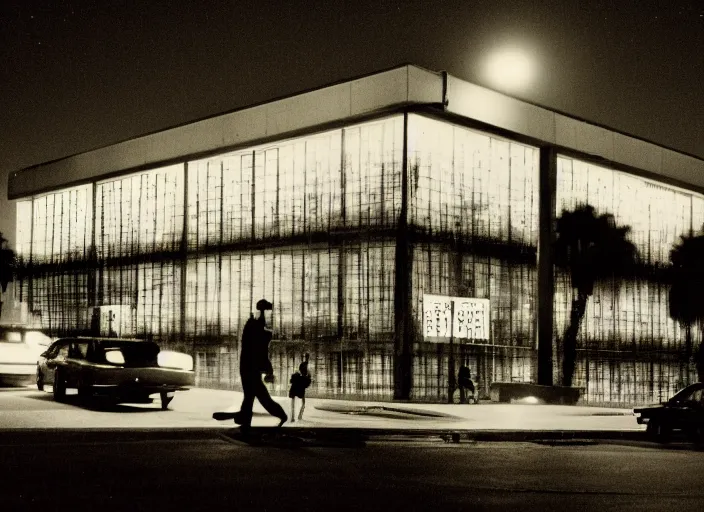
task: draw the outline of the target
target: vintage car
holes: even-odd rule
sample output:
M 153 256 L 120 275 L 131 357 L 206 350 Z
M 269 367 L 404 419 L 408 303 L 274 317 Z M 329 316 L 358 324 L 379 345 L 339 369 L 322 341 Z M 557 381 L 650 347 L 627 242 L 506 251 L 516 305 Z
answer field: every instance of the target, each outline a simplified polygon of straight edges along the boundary
M 150 341 L 129 339 L 87 337 L 61 338 L 43 352 L 36 364 L 36 382 L 39 390 L 43 390 L 46 384 L 52 386 L 55 400 L 60 401 L 64 399 L 68 388 L 76 388 L 80 397 L 105 396 L 119 403 L 153 403 L 151 395 L 158 394 L 161 400 L 161 409 L 167 409 L 175 391 L 185 390 L 194 385 L 193 361 L 190 355 L 169 351 L 161 351 L 157 344 Z
M 2 324 L 0 328 L 0 385 L 9 386 L 25 386 L 31 384 L 34 380 L 36 362 L 39 355 L 53 340 L 38 329 L 20 325 Z
M 658 405 L 633 409 L 638 423 L 647 425 L 646 431 L 655 441 L 664 442 L 669 440 L 674 432 L 685 435 L 694 441 L 704 441 L 704 383 L 700 382 L 687 386 L 674 395 L 671 399 Z

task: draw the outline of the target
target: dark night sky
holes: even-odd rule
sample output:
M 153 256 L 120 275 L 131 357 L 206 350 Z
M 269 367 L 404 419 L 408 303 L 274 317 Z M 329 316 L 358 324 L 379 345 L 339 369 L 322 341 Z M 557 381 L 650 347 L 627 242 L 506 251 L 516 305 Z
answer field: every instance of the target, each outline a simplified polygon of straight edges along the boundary
M 510 43 L 531 49 L 539 74 L 530 88 L 513 94 L 518 97 L 660 143 L 704 158 L 704 0 L 480 1 L 359 0 L 355 1 L 177 1 L 0 0 L 0 230 L 15 239 L 6 194 L 7 172 L 101 146 L 213 114 L 407 62 L 450 73 L 471 82 L 499 89 L 482 74 L 482 59 L 498 45 Z

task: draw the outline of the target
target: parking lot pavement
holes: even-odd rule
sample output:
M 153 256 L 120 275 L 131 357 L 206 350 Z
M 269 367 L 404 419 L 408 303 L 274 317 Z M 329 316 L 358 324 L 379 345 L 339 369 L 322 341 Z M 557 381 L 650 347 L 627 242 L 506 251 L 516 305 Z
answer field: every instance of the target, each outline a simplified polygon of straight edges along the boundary
M 547 431 L 553 430 L 576 431 L 607 431 L 632 432 L 645 430 L 643 426 L 638 425 L 631 409 L 618 409 L 577 406 L 529 405 L 486 403 L 466 405 L 350 401 L 308 398 L 303 421 L 287 422 L 283 427 L 318 428 L 348 428 L 406 430 Z M 178 392 L 167 411 L 161 411 L 158 404 L 109 406 L 104 404 L 79 402 L 76 396 L 69 396 L 65 403 L 54 403 L 52 394 L 29 387 L 0 390 L 0 428 L 233 428 L 232 421 L 219 422 L 211 418 L 214 411 L 237 411 L 243 395 L 236 391 L 195 388 L 185 392 Z M 255 401 L 253 426 L 274 426 L 278 420 L 267 415 L 259 403 Z M 290 415 L 290 399 L 283 397 L 274 397 L 283 407 Z

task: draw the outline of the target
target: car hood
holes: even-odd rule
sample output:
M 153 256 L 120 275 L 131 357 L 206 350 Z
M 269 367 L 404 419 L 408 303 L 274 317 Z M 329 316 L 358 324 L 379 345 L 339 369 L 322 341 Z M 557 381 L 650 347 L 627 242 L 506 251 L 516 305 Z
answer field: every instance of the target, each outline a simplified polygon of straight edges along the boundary
M 666 405 L 664 404 L 654 404 L 652 405 L 644 406 L 637 408 L 634 409 L 635 414 L 636 413 L 647 410 L 653 410 L 662 409 L 666 407 Z
M 4 343 L 0 342 L 0 363 L 36 364 L 41 352 L 40 350 L 35 349 L 24 343 Z

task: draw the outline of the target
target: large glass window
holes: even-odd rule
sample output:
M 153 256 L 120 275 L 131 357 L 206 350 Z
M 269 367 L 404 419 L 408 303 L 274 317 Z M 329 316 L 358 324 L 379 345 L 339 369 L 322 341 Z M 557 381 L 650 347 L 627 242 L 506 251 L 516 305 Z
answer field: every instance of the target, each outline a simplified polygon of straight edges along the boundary
M 225 157 L 191 162 L 188 166 L 188 234 L 189 248 L 204 248 L 208 246 L 215 247 L 221 243 L 222 231 L 224 227 L 222 220 L 223 205 L 224 169 L 233 157 Z M 230 218 L 230 223 L 234 219 Z
M 422 343 L 414 354 L 414 397 L 446 400 L 451 372 L 456 374 L 460 364 L 467 365 L 488 391 L 488 383 L 496 380 L 523 381 L 535 379 L 531 372 L 537 305 L 538 186 L 539 155 L 538 149 L 474 130 L 417 115 L 408 115 L 408 138 L 409 222 L 418 235 L 413 250 L 413 271 L 412 306 L 417 340 Z M 423 298 L 425 294 L 489 299 L 489 339 L 463 344 L 457 341 L 451 349 L 448 342 L 437 344 L 424 343 L 420 329 L 423 312 Z
M 96 241 L 99 258 L 127 256 L 142 253 L 177 250 L 180 246 L 183 229 L 184 203 L 184 177 L 183 164 L 130 175 L 96 184 Z
M 423 294 L 457 295 L 491 299 L 493 343 L 504 345 L 529 344 L 533 337 L 533 325 L 537 290 L 535 269 L 538 238 L 538 149 L 494 137 L 490 135 L 417 115 L 410 115 L 409 120 L 409 212 L 412 225 L 443 244 L 417 245 L 414 255 L 414 308 L 417 322 L 421 321 Z
M 190 261 L 188 271 L 187 322 L 195 334 L 205 334 L 205 328 L 201 326 L 219 323 L 222 333 L 238 336 L 251 312 L 256 314 L 255 305 L 260 298 L 266 298 L 274 304 L 273 310 L 268 316 L 277 339 L 302 339 L 315 340 L 322 337 L 337 337 L 338 273 L 338 253 L 326 247 L 295 247 L 263 252 L 229 253 L 222 256 L 222 265 L 219 273 L 216 258 L 202 257 Z
M 575 385 L 587 387 L 589 400 L 627 402 L 647 402 L 669 394 L 688 370 L 678 363 L 662 360 L 683 350 L 686 331 L 669 316 L 669 284 L 658 269 L 669 265 L 669 253 L 683 235 L 699 231 L 704 221 L 704 196 L 576 159 L 560 156 L 558 160 L 556 215 L 586 204 L 594 207 L 597 215 L 612 214 L 617 225 L 629 227 L 628 239 L 637 247 L 641 268 L 638 278 L 598 283 L 588 301 L 578 338 L 578 347 L 589 350 L 580 353 L 575 376 Z M 559 343 L 569 322 L 573 292 L 569 275 L 557 270 L 555 292 L 555 326 L 554 333 Z M 631 361 L 635 354 L 643 354 L 658 362 Z M 702 335 L 695 325 L 692 330 L 695 340 Z M 623 361 L 628 353 L 629 363 Z
M 189 258 L 186 295 L 187 313 L 186 324 L 190 334 L 202 335 L 223 334 L 238 337 L 249 314 L 255 312 L 255 303 L 262 298 L 267 298 L 275 305 L 269 317 L 277 339 L 314 341 L 339 339 L 338 315 L 340 298 L 344 303 L 343 330 L 346 337 L 355 340 L 376 340 L 391 341 L 394 329 L 393 299 L 394 295 L 394 244 L 376 242 L 333 247 L 328 245 L 296 246 L 269 250 L 265 252 L 224 253 L 219 263 L 218 255 Z M 344 280 L 340 281 L 341 263 L 344 259 Z
M 33 297 L 33 313 L 42 326 L 56 332 L 74 332 L 86 329 L 90 326 L 90 320 L 92 312 L 92 305 L 89 301 L 88 290 L 89 274 L 82 272 L 73 272 L 69 273 L 56 271 L 58 272 L 34 276 L 31 282 Z
M 32 235 L 32 245 L 33 259 L 36 263 L 45 262 L 61 262 L 86 258 L 92 242 L 92 186 L 81 186 L 44 195 L 34 199 L 34 209 Z
M 32 210 L 32 200 L 27 201 L 18 201 L 16 212 L 16 245 L 15 249 L 18 259 L 23 262 L 27 263 L 30 259 L 31 241 L 33 213 Z
M 597 214 L 613 214 L 616 224 L 630 227 L 628 238 L 635 244 L 641 262 L 652 269 L 668 265 L 670 251 L 683 235 L 689 234 L 702 219 L 702 196 L 593 164 L 561 156 L 558 160 L 556 216 L 566 210 L 570 211 L 580 205 L 588 204 L 594 207 Z M 683 329 L 669 317 L 669 284 L 658 279 L 656 272 L 646 273 L 650 278 L 614 283 L 599 283 L 589 301 L 579 338 L 582 347 L 594 340 L 604 348 L 619 349 L 636 342 L 642 344 L 648 340 L 656 342 L 659 347 L 680 346 L 684 339 Z M 561 336 L 568 324 L 572 298 L 572 290 L 569 276 L 558 272 L 556 276 L 555 306 L 556 336 Z
M 344 225 L 351 227 L 389 227 L 395 224 L 401 205 L 401 168 L 403 160 L 403 121 L 401 115 L 385 119 L 266 145 L 217 157 L 190 162 L 188 167 L 189 247 L 198 248 L 250 239 L 283 238 L 304 234 L 325 234 Z
M 395 251 L 395 244 L 379 242 L 345 245 L 344 252 L 345 257 L 344 268 L 344 324 L 345 336 L 351 339 L 391 341 L 395 329 L 394 325 Z
M 161 340 L 178 338 L 181 328 L 180 322 L 181 272 L 180 262 L 156 260 L 152 262 L 136 265 L 136 272 L 137 298 L 135 311 L 137 335 L 151 335 Z
M 401 182 L 403 158 L 403 117 L 398 116 L 380 121 L 344 128 L 345 167 L 344 173 L 345 207 L 345 224 L 350 227 L 364 227 L 369 226 L 390 227 L 395 225 L 401 206 Z
M 629 239 L 636 245 L 640 258 L 648 264 L 669 264 L 669 252 L 681 235 L 687 235 L 691 229 L 699 230 L 704 220 L 704 198 L 693 193 L 579 160 L 560 156 L 558 160 L 558 171 L 556 197 L 557 216 L 564 210 L 573 210 L 576 206 L 587 204 L 593 206 L 598 214 L 608 213 L 614 215 L 617 224 L 630 226 Z
M 415 227 L 428 233 L 451 234 L 466 241 L 493 240 L 537 247 L 538 231 L 538 152 L 536 148 L 505 140 L 483 133 L 417 115 L 410 115 L 408 128 L 409 174 L 409 219 Z

